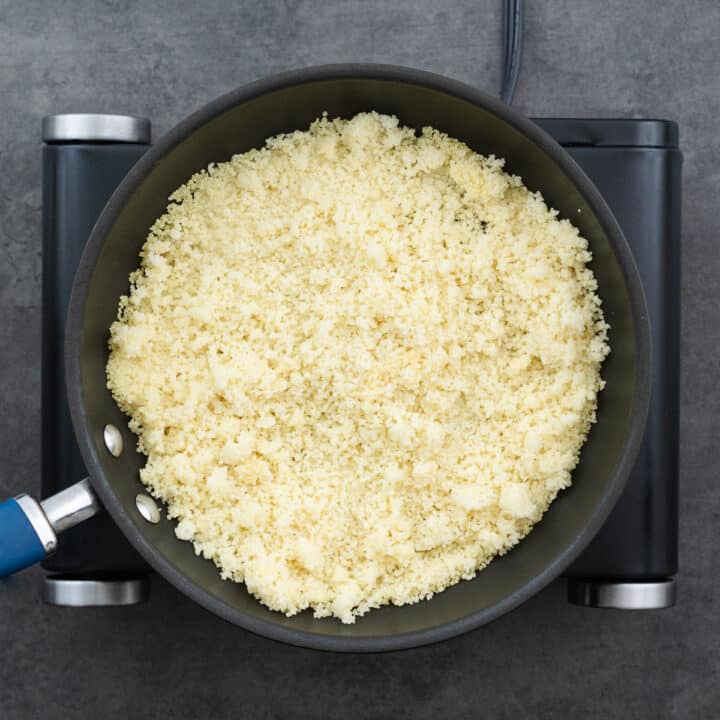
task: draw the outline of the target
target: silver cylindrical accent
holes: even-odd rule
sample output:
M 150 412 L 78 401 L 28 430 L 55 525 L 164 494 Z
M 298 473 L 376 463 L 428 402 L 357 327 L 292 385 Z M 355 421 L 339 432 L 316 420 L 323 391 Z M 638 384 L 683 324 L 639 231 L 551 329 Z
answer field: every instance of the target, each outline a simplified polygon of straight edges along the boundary
M 44 142 L 107 142 L 148 144 L 151 138 L 151 122 L 146 118 L 126 115 L 79 113 L 67 113 L 47 116 L 42 119 L 42 137 Z
M 55 532 L 59 533 L 92 517 L 102 508 L 87 478 L 50 497 L 43 500 L 40 504 L 47 518 Z
M 633 582 L 568 579 L 568 601 L 574 604 L 587 607 L 629 610 L 645 610 L 666 608 L 675 605 L 676 599 L 676 580 L 671 578 L 648 582 Z
M 25 494 L 15 497 L 15 500 L 31 524 L 47 555 L 54 553 L 57 547 L 57 537 L 56 532 L 40 503 L 33 498 Z
M 47 576 L 43 582 L 43 601 L 48 604 L 59 606 L 74 607 L 112 606 L 134 605 L 147 601 L 149 594 L 149 581 L 147 577 L 102 580 L 70 578 L 59 576 Z

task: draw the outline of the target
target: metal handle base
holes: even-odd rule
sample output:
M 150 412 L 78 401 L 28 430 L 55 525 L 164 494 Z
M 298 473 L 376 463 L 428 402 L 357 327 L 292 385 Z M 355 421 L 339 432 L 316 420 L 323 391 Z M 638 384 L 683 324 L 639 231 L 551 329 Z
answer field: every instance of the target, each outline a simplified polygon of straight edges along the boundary
M 676 578 L 671 578 L 647 582 L 634 582 L 591 580 L 568 579 L 567 591 L 568 601 L 573 604 L 586 607 L 628 610 L 642 610 L 661 609 L 674 606 L 676 602 Z

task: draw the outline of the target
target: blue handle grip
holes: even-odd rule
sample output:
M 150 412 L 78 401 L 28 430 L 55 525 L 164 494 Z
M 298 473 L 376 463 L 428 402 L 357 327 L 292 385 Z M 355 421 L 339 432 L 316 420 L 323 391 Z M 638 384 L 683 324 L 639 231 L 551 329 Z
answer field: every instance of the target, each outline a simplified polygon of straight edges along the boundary
M 5 577 L 44 559 L 46 555 L 46 549 L 28 517 L 16 499 L 10 499 L 0 504 L 0 578 Z

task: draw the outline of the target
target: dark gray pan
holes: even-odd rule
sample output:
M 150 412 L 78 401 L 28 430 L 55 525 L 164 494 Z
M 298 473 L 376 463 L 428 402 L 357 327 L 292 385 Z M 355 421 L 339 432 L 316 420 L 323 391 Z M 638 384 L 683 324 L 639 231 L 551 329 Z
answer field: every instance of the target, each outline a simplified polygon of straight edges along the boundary
M 224 619 L 259 634 L 293 644 L 336 651 L 382 651 L 428 644 L 476 628 L 515 608 L 558 576 L 590 541 L 617 500 L 633 464 L 645 424 L 649 394 L 650 366 L 649 327 L 642 289 L 632 256 L 618 224 L 593 185 L 565 152 L 536 125 L 497 100 L 460 83 L 421 71 L 387 66 L 343 65 L 319 67 L 285 74 L 240 88 L 203 107 L 164 136 L 136 165 L 116 191 L 97 222 L 80 263 L 70 305 L 66 343 L 67 382 L 75 431 L 93 484 L 118 526 L 150 564 L 181 591 Z M 244 586 L 222 581 L 214 564 L 196 556 L 190 544 L 175 539 L 171 521 L 150 525 L 137 514 L 134 499 L 142 489 L 137 473 L 145 458 L 131 451 L 115 459 L 103 449 L 102 428 L 109 422 L 121 427 L 128 449 L 136 443 L 105 385 L 108 328 L 116 316 L 118 297 L 128 290 L 128 274 L 138 266 L 138 254 L 151 223 L 164 212 L 169 194 L 200 168 L 261 145 L 268 136 L 306 127 L 324 111 L 344 118 L 369 109 L 397 115 L 403 124 L 419 129 L 429 124 L 467 143 L 473 150 L 506 158 L 508 170 L 521 176 L 528 188 L 540 190 L 548 203 L 572 221 L 590 242 L 605 315 L 610 324 L 611 353 L 602 370 L 608 385 L 600 396 L 598 418 L 585 445 L 572 488 L 561 494 L 532 533 L 507 555 L 496 560 L 476 577 L 413 606 L 381 608 L 347 626 L 334 619 L 315 620 L 308 611 L 289 619 L 264 607 L 247 593 Z

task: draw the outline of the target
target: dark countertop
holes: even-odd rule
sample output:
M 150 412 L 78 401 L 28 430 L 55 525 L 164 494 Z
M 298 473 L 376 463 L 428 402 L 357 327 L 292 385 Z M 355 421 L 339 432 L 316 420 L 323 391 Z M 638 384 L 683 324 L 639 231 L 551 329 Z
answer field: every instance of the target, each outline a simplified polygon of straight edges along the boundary
M 720 499 L 717 477 L 720 419 L 718 304 L 720 300 L 719 204 L 720 6 L 707 2 L 528 0 L 524 59 L 515 106 L 531 115 L 665 117 L 679 121 L 684 165 L 681 468 L 681 569 L 678 606 L 671 610 L 641 613 L 584 610 L 565 604 L 563 583 L 557 582 L 514 613 L 472 634 L 431 647 L 383 656 L 339 656 L 290 648 L 251 635 L 215 619 L 156 577 L 150 604 L 131 608 L 75 610 L 46 607 L 39 601 L 40 570 L 30 570 L 0 585 L 0 717 L 12 720 L 31 718 L 378 717 L 608 718 L 713 718 L 719 715 L 720 621 L 717 539 Z M 292 0 L 193 2 L 115 0 L 54 3 L 0 1 L 0 396 L 2 400 L 0 498 L 37 487 L 39 478 L 40 326 L 40 117 L 62 111 L 130 112 L 151 117 L 157 136 L 197 106 L 242 83 L 282 69 L 318 63 L 359 60 L 411 65 L 445 74 L 496 92 L 500 81 L 500 3 L 469 0 L 407 2 Z

